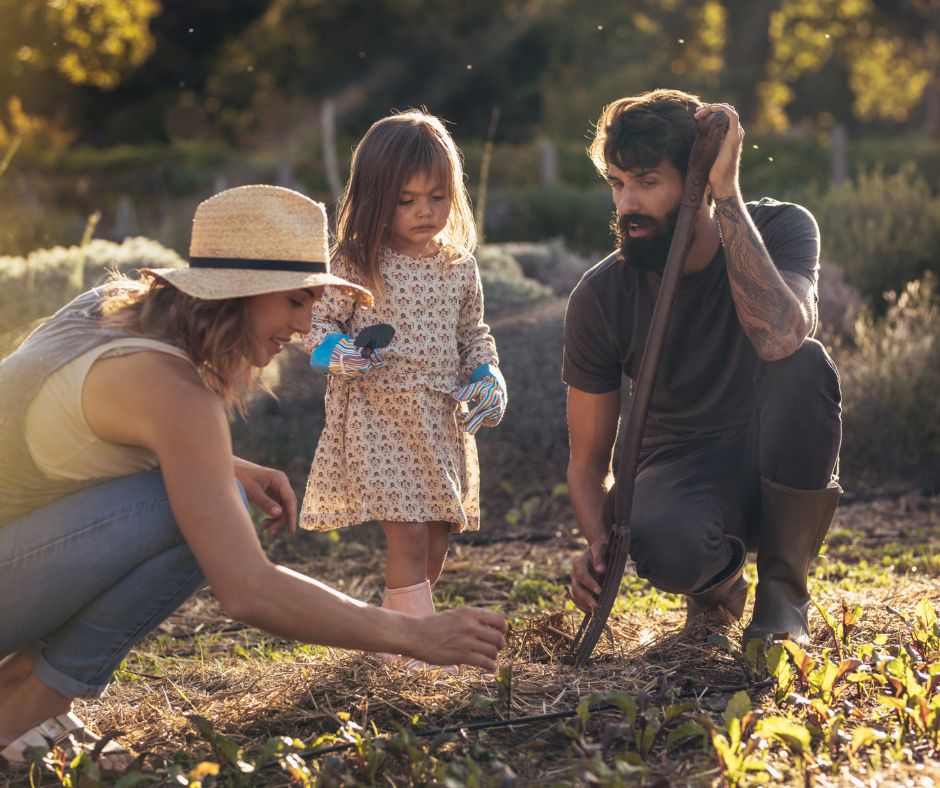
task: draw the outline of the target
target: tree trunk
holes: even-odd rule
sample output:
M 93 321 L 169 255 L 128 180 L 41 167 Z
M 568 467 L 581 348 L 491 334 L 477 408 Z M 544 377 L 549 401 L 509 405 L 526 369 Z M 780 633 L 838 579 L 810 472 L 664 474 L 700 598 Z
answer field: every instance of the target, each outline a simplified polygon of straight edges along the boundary
M 926 89 L 925 101 L 926 105 L 925 109 L 927 129 L 932 139 L 940 141 L 940 73 L 935 73 L 933 78 Z
M 847 138 L 845 126 L 840 123 L 835 123 L 832 128 L 830 137 L 831 147 L 831 185 L 835 187 L 839 186 L 844 183 L 847 177 Z
M 770 50 L 769 29 L 770 16 L 779 6 L 780 0 L 725 0 L 728 22 L 724 55 L 725 61 L 724 73 L 728 78 L 729 95 L 716 98 L 733 102 L 743 123 L 754 122 L 759 106 L 756 88 L 766 75 L 766 65 Z
M 334 204 L 338 201 L 342 188 L 342 183 L 339 172 L 338 158 L 336 152 L 336 130 L 334 101 L 331 97 L 324 100 L 321 112 L 321 121 L 324 163 L 328 182 L 333 198 Z

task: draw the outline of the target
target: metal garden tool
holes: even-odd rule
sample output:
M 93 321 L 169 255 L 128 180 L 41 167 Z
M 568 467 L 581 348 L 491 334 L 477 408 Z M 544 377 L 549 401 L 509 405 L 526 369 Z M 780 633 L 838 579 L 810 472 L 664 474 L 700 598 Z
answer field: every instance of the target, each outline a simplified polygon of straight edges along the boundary
M 619 589 L 628 556 L 629 530 L 639 453 L 652 393 L 667 332 L 669 318 L 692 241 L 693 228 L 704 194 L 711 168 L 716 158 L 730 120 L 724 113 L 715 113 L 698 122 L 698 134 L 692 148 L 679 212 L 645 346 L 635 382 L 627 426 L 622 440 L 620 461 L 614 485 L 608 494 L 604 509 L 605 526 L 609 536 L 606 554 L 606 570 L 601 580 L 601 590 L 595 610 L 585 615 L 574 642 L 575 666 L 582 667 L 593 651 L 605 627 Z
M 387 347 L 393 339 L 396 330 L 389 324 L 376 324 L 363 328 L 354 339 L 354 344 L 361 349 L 360 352 L 363 357 L 368 358 L 375 349 Z

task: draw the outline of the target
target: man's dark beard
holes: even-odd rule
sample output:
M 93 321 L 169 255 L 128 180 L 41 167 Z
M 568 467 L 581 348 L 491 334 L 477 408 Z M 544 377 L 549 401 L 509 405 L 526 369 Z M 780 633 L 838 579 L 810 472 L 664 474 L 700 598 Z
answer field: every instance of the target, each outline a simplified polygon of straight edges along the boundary
M 678 204 L 661 222 L 649 215 L 639 214 L 629 214 L 617 217 L 615 227 L 621 259 L 642 271 L 653 271 L 661 274 L 665 267 L 677 220 L 679 209 Z M 648 236 L 636 238 L 631 237 L 628 230 L 630 224 L 638 224 L 643 227 L 649 227 L 653 230 Z

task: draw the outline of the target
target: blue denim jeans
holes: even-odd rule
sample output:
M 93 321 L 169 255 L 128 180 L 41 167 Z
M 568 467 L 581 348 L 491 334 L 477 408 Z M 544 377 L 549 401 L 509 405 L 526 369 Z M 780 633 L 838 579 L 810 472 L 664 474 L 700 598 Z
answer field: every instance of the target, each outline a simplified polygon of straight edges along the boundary
M 155 470 L 104 482 L 75 493 L 0 527 L 0 657 L 20 650 L 33 659 L 33 674 L 46 685 L 68 697 L 98 697 L 130 649 L 205 584 L 204 576 L 173 518 L 160 470 Z

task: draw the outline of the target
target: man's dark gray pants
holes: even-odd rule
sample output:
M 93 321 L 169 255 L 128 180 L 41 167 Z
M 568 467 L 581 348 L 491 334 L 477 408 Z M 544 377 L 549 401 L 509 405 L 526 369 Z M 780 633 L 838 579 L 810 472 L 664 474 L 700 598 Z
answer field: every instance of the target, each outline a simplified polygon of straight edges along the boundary
M 642 456 L 636 483 L 630 529 L 630 552 L 638 575 L 664 591 L 689 594 L 707 587 L 728 565 L 733 553 L 728 536 L 740 538 L 751 550 L 756 549 L 760 514 L 760 478 L 801 490 L 823 490 L 832 478 L 841 444 L 841 396 L 839 375 L 833 362 L 819 341 L 808 339 L 797 352 L 780 361 L 760 363 L 755 379 L 755 409 L 747 428 L 671 446 L 655 448 Z

